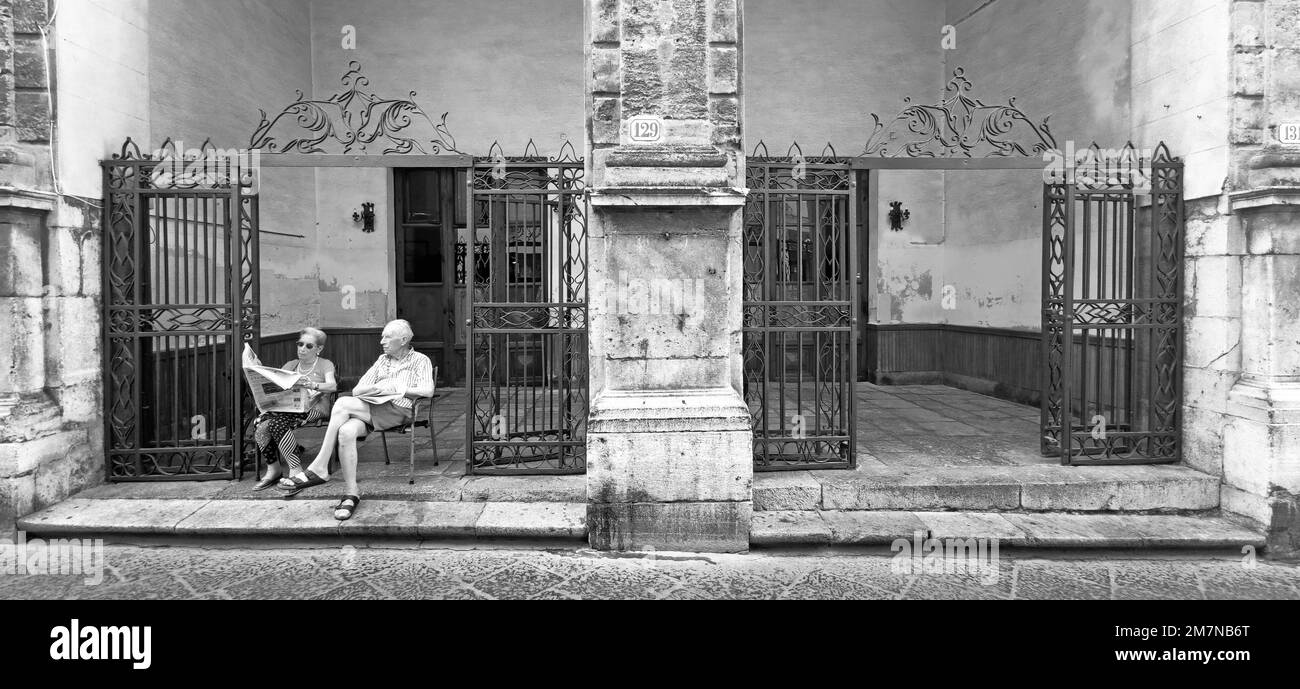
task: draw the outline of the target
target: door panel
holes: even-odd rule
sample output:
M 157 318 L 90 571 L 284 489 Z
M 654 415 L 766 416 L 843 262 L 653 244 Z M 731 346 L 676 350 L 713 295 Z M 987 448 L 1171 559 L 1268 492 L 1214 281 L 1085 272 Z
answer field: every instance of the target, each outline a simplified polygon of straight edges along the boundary
M 446 169 L 397 170 L 396 259 L 396 292 L 397 316 L 409 321 L 415 334 L 413 343 L 416 350 L 428 356 L 439 369 L 440 384 L 458 383 L 460 364 L 454 350 L 455 328 L 450 278 L 453 268 L 451 264 L 456 215 L 455 208 L 454 171 Z

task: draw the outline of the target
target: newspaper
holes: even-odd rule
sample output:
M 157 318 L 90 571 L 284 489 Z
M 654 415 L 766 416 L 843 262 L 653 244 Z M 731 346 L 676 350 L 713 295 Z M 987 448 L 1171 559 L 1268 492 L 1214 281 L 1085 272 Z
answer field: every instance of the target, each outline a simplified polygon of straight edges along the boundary
M 294 386 L 302 376 L 297 372 L 263 366 L 249 344 L 245 343 L 242 358 L 242 368 L 256 405 L 260 412 L 305 412 L 310 408 L 312 401 L 311 391 L 305 388 Z

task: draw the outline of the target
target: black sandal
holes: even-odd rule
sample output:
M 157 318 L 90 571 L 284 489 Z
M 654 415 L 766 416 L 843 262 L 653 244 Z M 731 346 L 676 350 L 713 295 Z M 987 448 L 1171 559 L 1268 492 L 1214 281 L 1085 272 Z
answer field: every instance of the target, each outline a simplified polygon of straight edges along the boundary
M 360 496 L 348 495 L 343 498 L 335 507 L 335 519 L 341 521 L 346 521 L 352 517 L 360 502 Z M 341 512 L 346 512 L 346 516 L 341 517 L 336 513 Z
M 289 498 L 310 487 L 325 484 L 327 480 L 320 477 L 310 470 L 307 470 L 303 473 L 307 480 L 302 480 L 295 478 L 291 479 L 294 487 L 286 489 L 282 486 L 281 489 L 285 491 L 284 497 Z

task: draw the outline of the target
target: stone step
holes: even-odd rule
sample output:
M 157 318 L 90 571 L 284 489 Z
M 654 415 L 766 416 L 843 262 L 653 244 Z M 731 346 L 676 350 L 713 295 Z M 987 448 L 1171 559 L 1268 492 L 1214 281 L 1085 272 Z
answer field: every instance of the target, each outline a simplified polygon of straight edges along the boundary
M 465 476 L 460 473 L 449 475 L 433 472 L 431 467 L 418 467 L 414 484 L 409 484 L 406 464 L 362 464 L 359 480 L 366 499 L 435 502 L 532 502 L 585 503 L 587 499 L 586 477 L 582 475 L 530 476 Z M 247 477 L 240 481 L 172 482 L 159 481 L 103 484 L 78 493 L 73 498 L 106 499 L 192 499 L 278 501 L 284 499 L 276 488 L 253 491 L 256 481 Z M 310 490 L 311 499 L 341 499 L 344 491 L 342 481 L 333 481 Z
M 1138 512 L 1166 510 L 1197 511 L 1219 507 L 1219 478 L 1183 466 L 1171 465 L 1073 467 L 1056 465 L 909 467 L 862 467 L 852 470 L 777 472 L 756 472 L 753 491 L 755 511 L 849 510 L 1018 511 L 1042 512 L 1059 511 Z
M 809 511 L 767 511 L 754 513 L 751 529 L 751 546 L 888 545 L 899 539 L 932 538 L 941 539 L 998 539 L 999 546 L 1042 548 L 1241 548 L 1245 546 L 1264 547 L 1264 534 L 1219 517 L 1196 515 L 1134 514 L 1102 514 L 888 511 Z
M 557 539 L 582 541 L 586 539 L 586 503 L 536 502 L 434 502 L 364 498 L 352 519 L 342 522 L 333 519 L 335 500 L 297 498 L 290 500 L 73 498 L 17 520 L 17 528 L 32 537 L 74 537 L 169 536 L 182 537 L 232 536 L 241 537 L 317 537 L 321 536 L 392 537 L 423 539 L 466 538 L 491 539 Z

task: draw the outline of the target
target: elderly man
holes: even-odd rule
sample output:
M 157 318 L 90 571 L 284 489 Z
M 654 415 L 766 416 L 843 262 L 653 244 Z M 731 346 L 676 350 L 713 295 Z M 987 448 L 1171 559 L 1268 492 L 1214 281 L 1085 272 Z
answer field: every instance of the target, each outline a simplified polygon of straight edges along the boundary
M 333 406 L 329 424 L 317 456 L 302 474 L 292 477 L 293 486 L 286 489 L 286 497 L 290 497 L 307 488 L 325 483 L 329 480 L 328 466 L 336 439 L 339 447 L 340 461 L 346 489 L 345 496 L 335 508 L 335 519 L 344 520 L 351 518 L 360 501 L 357 479 L 357 440 L 363 439 L 372 431 L 396 427 L 410 421 L 413 415 L 413 398 L 430 396 L 433 391 L 433 367 L 428 357 L 411 349 L 413 332 L 409 323 L 400 319 L 387 323 L 379 340 L 384 352 L 355 386 L 351 396 L 340 396 Z

